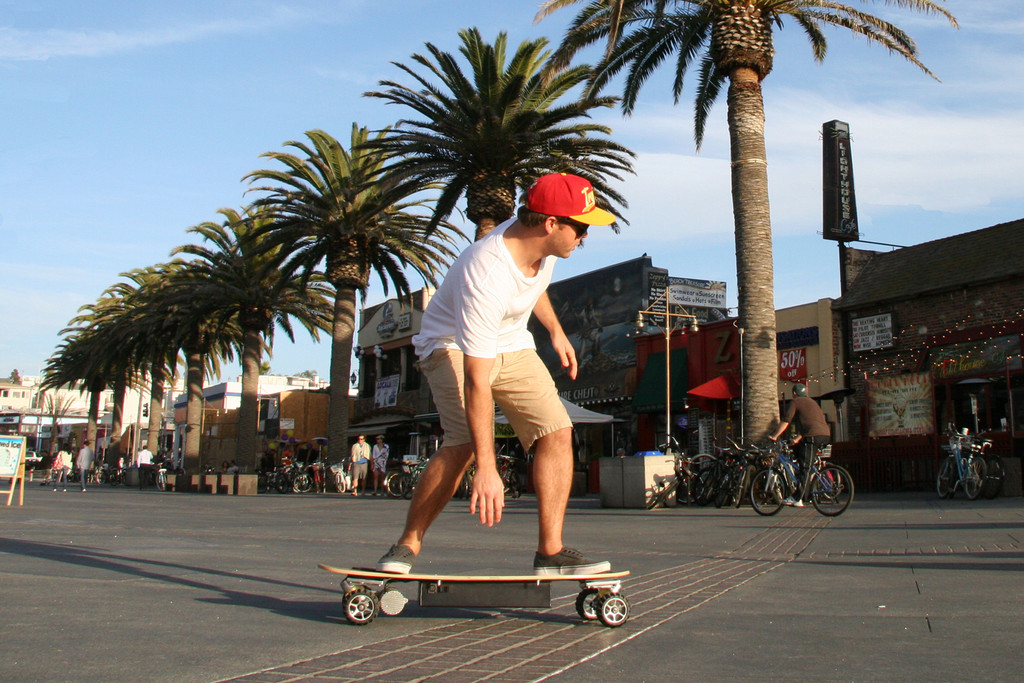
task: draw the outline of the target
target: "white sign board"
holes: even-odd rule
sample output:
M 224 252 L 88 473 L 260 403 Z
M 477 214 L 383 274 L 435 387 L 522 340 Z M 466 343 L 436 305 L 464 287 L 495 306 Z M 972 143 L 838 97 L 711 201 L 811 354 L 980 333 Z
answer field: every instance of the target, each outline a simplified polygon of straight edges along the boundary
M 719 308 L 726 308 L 726 282 L 684 279 L 672 280 L 669 286 L 669 299 L 672 304 L 690 307 Z
M 852 319 L 852 351 L 857 352 L 875 349 L 889 348 L 893 347 L 892 322 L 890 313 L 860 318 Z
M 0 478 L 10 478 L 11 482 L 8 492 L 7 505 L 11 504 L 16 485 L 20 484 L 19 505 L 23 504 L 24 486 L 24 471 L 23 462 L 25 454 L 25 438 L 17 436 L 1 436 L 0 441 Z
M 400 379 L 400 375 L 395 374 L 379 379 L 376 384 L 375 391 L 374 408 L 389 407 L 397 405 L 397 395 L 399 391 Z

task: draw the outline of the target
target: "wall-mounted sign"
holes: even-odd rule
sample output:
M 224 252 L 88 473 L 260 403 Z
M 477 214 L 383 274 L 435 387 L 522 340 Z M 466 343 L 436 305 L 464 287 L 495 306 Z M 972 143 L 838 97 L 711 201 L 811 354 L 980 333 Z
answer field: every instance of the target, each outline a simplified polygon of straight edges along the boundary
M 819 328 L 815 326 L 777 332 L 776 337 L 776 345 L 777 349 L 785 349 L 801 347 L 814 346 L 819 345 Z
M 929 373 L 913 373 L 877 380 L 868 380 L 869 420 L 869 437 L 934 434 L 935 428 L 932 383 Z
M 893 347 L 892 321 L 890 312 L 878 315 L 852 319 L 852 351 L 858 352 L 876 349 L 889 348 Z
M 779 354 L 779 374 L 781 380 L 786 381 L 802 380 L 807 379 L 807 365 L 806 350 L 803 348 L 782 350 Z
M 824 124 L 823 129 L 823 238 L 841 241 L 855 241 L 859 239 L 849 125 L 844 122 L 834 120 Z
M 400 375 L 395 374 L 379 379 L 376 383 L 375 387 L 374 404 L 374 408 L 389 407 L 397 405 L 397 395 L 399 391 L 400 383 Z

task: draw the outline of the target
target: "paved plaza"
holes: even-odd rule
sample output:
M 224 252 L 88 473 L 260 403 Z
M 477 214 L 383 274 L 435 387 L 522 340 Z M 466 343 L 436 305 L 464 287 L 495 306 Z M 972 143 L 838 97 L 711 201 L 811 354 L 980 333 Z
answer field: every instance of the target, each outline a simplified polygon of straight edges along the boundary
M 1024 498 L 940 500 L 931 492 L 859 495 L 844 516 L 826 519 L 811 508 L 784 508 L 776 517 L 759 517 L 749 508 L 602 509 L 596 496 L 571 500 L 566 541 L 631 573 L 622 590 L 633 605 L 630 621 L 616 629 L 577 619 L 574 583 L 555 584 L 551 609 L 505 610 L 427 609 L 411 601 L 399 616 L 381 616 L 368 626 L 352 626 L 342 617 L 337 577 L 317 569 L 317 562 L 343 566 L 372 564 L 398 534 L 408 502 L 394 499 L 328 495 L 270 494 L 250 497 L 162 492 L 102 486 L 56 493 L 34 482 L 27 484 L 25 505 L 0 508 L 0 681 L 22 681 L 421 681 L 601 681 L 742 680 L 899 681 L 1019 680 L 1024 662 L 1020 636 L 1024 620 Z M 430 532 L 416 571 L 447 573 L 530 573 L 536 534 L 534 497 L 510 501 L 500 526 L 484 529 L 469 515 L 467 500 L 454 500 Z

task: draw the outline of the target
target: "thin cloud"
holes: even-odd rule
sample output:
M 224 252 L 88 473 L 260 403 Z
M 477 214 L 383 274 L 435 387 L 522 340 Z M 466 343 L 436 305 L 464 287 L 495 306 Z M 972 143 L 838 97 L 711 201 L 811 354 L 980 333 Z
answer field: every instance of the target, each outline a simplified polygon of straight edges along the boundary
M 168 45 L 197 42 L 224 35 L 237 35 L 263 31 L 305 19 L 306 13 L 283 7 L 269 11 L 261 16 L 242 19 L 220 19 L 191 24 L 152 29 L 100 30 L 81 30 L 49 29 L 42 31 L 30 31 L 0 26 L 0 60 L 23 61 L 39 61 L 63 57 L 95 57 L 128 52 Z

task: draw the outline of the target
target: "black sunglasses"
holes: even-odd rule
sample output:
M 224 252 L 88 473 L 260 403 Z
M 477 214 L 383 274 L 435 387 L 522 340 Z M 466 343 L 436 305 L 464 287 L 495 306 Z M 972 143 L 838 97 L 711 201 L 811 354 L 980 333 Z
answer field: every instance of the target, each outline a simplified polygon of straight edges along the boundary
M 578 238 L 585 237 L 590 226 L 586 224 L 567 217 L 556 217 L 556 220 L 561 223 L 568 225 L 573 228 Z

